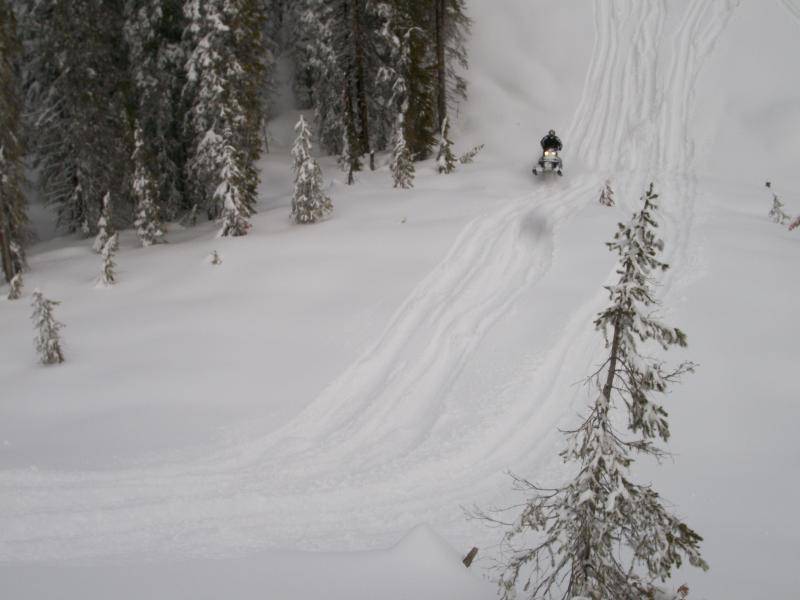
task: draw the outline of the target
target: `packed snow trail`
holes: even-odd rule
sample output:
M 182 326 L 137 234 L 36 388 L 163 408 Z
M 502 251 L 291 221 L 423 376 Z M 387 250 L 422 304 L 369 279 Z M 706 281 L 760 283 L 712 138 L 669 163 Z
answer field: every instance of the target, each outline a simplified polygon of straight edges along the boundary
M 534 362 L 521 359 L 492 383 L 498 394 L 490 398 L 455 397 L 465 369 L 491 331 L 512 316 L 523 294 L 533 294 L 552 267 L 560 232 L 591 202 L 605 177 L 612 176 L 625 209 L 632 209 L 646 184 L 654 177 L 662 194 L 668 257 L 675 267 L 662 292 L 681 279 L 689 254 L 694 194 L 693 147 L 689 129 L 693 90 L 704 62 L 738 2 L 703 0 L 689 1 L 675 31 L 667 32 L 667 3 L 663 0 L 595 0 L 596 42 L 583 96 L 569 133 L 588 172 L 570 173 L 556 185 L 542 185 L 468 225 L 440 265 L 418 285 L 391 320 L 381 337 L 289 425 L 261 439 L 226 449 L 202 460 L 125 471 L 63 473 L 15 471 L 0 473 L 0 560 L 51 560 L 147 553 L 151 557 L 224 555 L 266 546 L 353 548 L 383 544 L 422 520 L 437 524 L 462 523 L 453 506 L 502 498 L 507 486 L 501 473 L 510 465 L 551 469 L 556 423 L 573 408 L 563 395 L 583 375 L 601 346 L 590 322 L 604 300 L 601 287 L 593 288 L 563 324 L 558 342 Z

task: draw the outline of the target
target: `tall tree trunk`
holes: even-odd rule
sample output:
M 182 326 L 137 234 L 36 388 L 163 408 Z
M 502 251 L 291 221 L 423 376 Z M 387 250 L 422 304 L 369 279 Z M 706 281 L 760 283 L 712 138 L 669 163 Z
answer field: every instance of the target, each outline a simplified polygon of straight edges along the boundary
M 445 58 L 445 30 L 446 8 L 446 0 L 434 0 L 435 35 L 436 63 L 436 86 L 438 130 L 441 131 L 445 119 L 447 115 L 446 65 Z
M 364 11 L 363 0 L 352 0 L 351 17 L 351 30 L 354 55 L 356 105 L 360 129 L 358 138 L 359 146 L 357 154 L 362 155 L 370 152 L 368 104 L 366 96 L 365 65 L 365 40 L 363 18 L 364 20 Z
M 11 281 L 15 274 L 11 255 L 9 235 L 7 234 L 5 225 L 0 221 L 0 258 L 2 262 L 2 268 L 7 282 Z

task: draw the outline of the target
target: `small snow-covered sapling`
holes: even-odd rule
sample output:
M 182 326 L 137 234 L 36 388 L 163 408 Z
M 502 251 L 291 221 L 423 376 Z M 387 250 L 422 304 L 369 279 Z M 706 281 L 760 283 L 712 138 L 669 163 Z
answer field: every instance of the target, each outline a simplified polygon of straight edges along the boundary
M 456 169 L 456 159 L 453 153 L 452 148 L 453 143 L 449 137 L 449 119 L 445 117 L 442 124 L 439 147 L 437 158 L 437 170 L 439 174 L 450 174 Z
M 604 206 L 611 207 L 615 205 L 613 189 L 611 187 L 611 183 L 610 179 L 606 181 L 604 187 L 601 192 L 599 203 Z
M 222 264 L 222 259 L 217 250 L 213 250 L 211 254 L 209 256 L 209 260 L 210 264 L 214 265 L 218 265 Z
M 55 364 L 64 362 L 64 358 L 59 332 L 63 325 L 54 318 L 53 308 L 61 303 L 45 298 L 40 290 L 36 289 L 33 293 L 33 300 L 32 305 L 34 310 L 32 317 L 36 329 L 35 346 L 43 364 Z
M 107 192 L 103 198 L 100 216 L 98 220 L 97 227 L 98 232 L 93 243 L 93 250 L 98 254 L 102 253 L 107 242 L 113 234 L 112 218 L 111 213 L 111 194 Z
M 790 219 L 789 215 L 784 212 L 783 207 L 784 205 L 777 195 L 772 189 L 772 185 L 770 181 L 766 181 L 765 186 L 772 191 L 773 199 L 773 205 L 769 212 L 769 217 L 774 223 L 783 225 Z
M 10 300 L 15 300 L 20 298 L 22 293 L 23 284 L 22 273 L 16 273 L 9 283 L 10 287 L 7 298 Z
M 114 257 L 118 246 L 118 234 L 114 233 L 107 241 L 102 250 L 103 266 L 99 282 L 105 286 L 110 286 L 116 283 L 116 278 Z

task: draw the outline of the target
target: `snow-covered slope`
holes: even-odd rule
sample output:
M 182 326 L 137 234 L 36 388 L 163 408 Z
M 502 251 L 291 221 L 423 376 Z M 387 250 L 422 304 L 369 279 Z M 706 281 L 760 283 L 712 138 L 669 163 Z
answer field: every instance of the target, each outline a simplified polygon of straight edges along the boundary
M 305 557 L 296 550 L 362 550 L 388 547 L 420 523 L 429 523 L 461 551 L 477 544 L 491 558 L 499 532 L 465 520 L 460 506 L 512 503 L 507 468 L 545 483 L 560 482 L 558 427 L 573 424 L 587 393 L 574 383 L 589 373 L 603 346 L 591 324 L 613 276 L 613 258 L 603 247 L 651 179 L 662 196 L 662 231 L 671 268 L 660 288 L 669 318 L 689 333 L 688 356 L 701 366 L 670 398 L 675 462 L 641 469 L 704 537 L 710 573 L 680 572 L 675 583 L 689 582 L 693 598 L 791 597 L 800 527 L 792 516 L 800 494 L 796 478 L 800 449 L 792 428 L 800 412 L 789 378 L 798 360 L 795 319 L 800 236 L 768 222 L 764 179 L 772 179 L 793 213 L 800 212 L 799 84 L 792 76 L 800 38 L 798 0 L 595 0 L 593 4 L 473 0 L 471 98 L 460 114 L 461 145 L 488 144 L 476 163 L 447 178 L 423 165 L 413 192 L 393 191 L 385 168 L 345 187 L 331 160 L 323 163 L 337 210 L 332 220 L 310 228 L 288 225 L 288 161 L 281 138 L 294 114 L 275 124 L 276 145 L 264 164 L 263 202 L 251 236 L 234 240 L 214 240 L 212 227 L 171 232 L 169 246 L 141 249 L 123 237 L 118 287 L 94 290 L 99 261 L 82 240 L 60 238 L 34 247 L 26 286 L 63 301 L 67 364 L 53 369 L 35 365 L 26 303 L 0 302 L 0 379 L 6 392 L 0 404 L 0 580 L 12 584 L 17 597 L 45 597 L 54 589 L 85 598 L 84 578 L 136 591 L 137 581 L 157 579 L 162 587 L 151 596 L 176 597 L 187 572 L 214 570 L 232 580 L 274 561 L 311 561 L 311 574 L 323 582 L 329 560 L 347 572 L 369 569 L 369 555 Z M 535 182 L 528 174 L 540 135 L 554 126 L 565 140 L 565 178 Z M 235 595 L 295 596 L 276 575 L 229 588 Z M 620 206 L 607 210 L 595 202 L 604 179 L 611 177 Z M 204 258 L 215 247 L 225 262 L 214 268 Z M 472 580 L 475 598 L 492 593 Z M 387 562 L 380 569 L 414 578 Z M 427 536 L 417 546 L 436 546 Z

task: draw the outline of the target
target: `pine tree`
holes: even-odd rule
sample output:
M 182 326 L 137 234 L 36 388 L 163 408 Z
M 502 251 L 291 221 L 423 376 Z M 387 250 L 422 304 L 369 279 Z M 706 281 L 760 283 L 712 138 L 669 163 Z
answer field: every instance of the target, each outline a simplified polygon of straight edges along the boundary
M 452 142 L 449 138 L 449 119 L 445 116 L 440 134 L 439 148 L 437 158 L 437 169 L 439 174 L 448 174 L 453 172 L 456 167 L 456 158 L 453 153 L 452 148 Z
M 129 0 L 126 4 L 125 38 L 128 48 L 133 104 L 141 143 L 152 164 L 151 169 L 157 211 L 169 219 L 175 219 L 180 212 L 190 208 L 184 200 L 184 171 L 185 155 L 181 128 L 186 118 L 185 107 L 181 102 L 181 91 L 185 84 L 184 65 L 187 58 L 181 40 L 184 27 L 183 0 Z
M 471 28 L 471 21 L 466 13 L 465 0 L 433 0 L 434 12 L 432 37 L 434 42 L 436 81 L 436 96 L 437 124 L 442 130 L 444 121 L 448 116 L 448 109 L 454 107 L 458 101 L 466 99 L 466 81 L 458 70 L 467 70 L 468 64 L 465 44 Z
M 423 160 L 429 157 L 436 142 L 437 132 L 435 88 L 433 74 L 430 68 L 431 52 L 430 34 L 428 29 L 430 25 L 430 8 L 427 3 L 411 0 L 395 1 L 395 25 L 402 34 L 405 55 L 401 73 L 405 81 L 406 91 L 405 127 L 404 136 L 413 160 Z
M 302 115 L 295 127 L 297 135 L 292 151 L 294 162 L 295 185 L 292 201 L 292 219 L 297 223 L 304 224 L 317 222 L 327 216 L 332 210 L 332 204 L 330 198 L 323 191 L 322 173 L 318 164 L 311 155 L 312 143 L 312 135 Z
M 114 233 L 107 241 L 103 247 L 102 252 L 102 270 L 99 282 L 104 287 L 108 287 L 116 283 L 116 278 L 114 257 L 118 248 L 118 233 Z
M 8 300 L 15 300 L 20 298 L 22 293 L 23 283 L 22 274 L 18 273 L 10 280 L 9 285 Z
M 61 302 L 46 299 L 40 290 L 36 289 L 33 293 L 33 301 L 32 305 L 34 310 L 32 317 L 37 333 L 35 340 L 35 346 L 43 364 L 54 364 L 64 362 L 64 356 L 62 351 L 59 331 L 63 328 L 63 324 L 57 321 L 53 314 L 53 309 Z
M 393 146 L 393 151 L 390 165 L 393 181 L 393 187 L 398 188 L 407 189 L 413 187 L 413 183 L 415 175 L 415 169 L 412 158 L 405 141 L 403 117 L 401 113 L 398 117 Z
M 185 7 L 188 24 L 185 36 L 191 49 L 187 64 L 188 70 L 184 98 L 189 106 L 189 134 L 191 141 L 187 168 L 193 202 L 201 203 L 210 218 L 221 218 L 220 236 L 243 236 L 251 229 L 248 219 L 254 212 L 258 181 L 255 163 L 261 151 L 260 131 L 263 117 L 260 92 L 265 54 L 263 35 L 265 14 L 260 0 L 190 0 Z
M 27 223 L 26 202 L 22 189 L 24 179 L 22 161 L 24 151 L 22 141 L 22 108 L 19 66 L 22 48 L 18 38 L 15 15 L 7 0 L 0 0 L 0 266 L 7 282 L 11 282 L 19 273 L 24 264 L 23 242 Z
M 97 223 L 96 229 L 97 233 L 93 243 L 93 249 L 97 254 L 102 253 L 110 237 L 114 235 L 114 228 L 112 224 L 111 201 L 111 196 L 109 191 L 103 196 L 102 203 L 102 208 Z
M 770 219 L 775 223 L 783 225 L 790 219 L 789 215 L 784 212 L 783 208 L 784 204 L 774 192 L 772 192 L 773 198 L 773 204 L 769 214 Z M 767 181 L 765 185 L 771 190 L 772 190 L 771 182 Z
M 601 191 L 601 194 L 599 199 L 599 203 L 604 206 L 611 207 L 615 205 L 613 188 L 612 189 L 610 180 L 606 180 L 604 187 Z
M 25 63 L 28 124 L 32 133 L 32 153 L 43 198 L 57 209 L 59 226 L 71 232 L 86 230 L 93 234 L 103 195 L 110 190 L 120 217 L 131 213 L 129 158 L 133 149 L 129 121 L 128 67 L 125 45 L 119 42 L 124 23 L 123 0 L 21 0 L 26 58 Z
M 133 190 L 136 201 L 136 218 L 134 225 L 137 230 L 137 234 L 143 247 L 147 247 L 163 241 L 163 232 L 158 215 L 156 199 L 156 185 L 149 167 L 141 129 L 137 125 L 135 132 L 135 144 L 134 153 L 132 158 L 134 163 Z
M 577 476 L 561 488 L 544 489 L 523 479 L 515 478 L 518 487 L 534 492 L 505 538 L 514 552 L 500 579 L 502 598 L 514 598 L 517 585 L 522 584 L 529 598 L 587 598 L 591 600 L 637 600 L 654 597 L 658 587 L 685 558 L 695 567 L 708 568 L 699 551 L 700 536 L 668 511 L 652 487 L 635 483 L 629 474 L 635 455 L 662 456 L 664 452 L 653 443 L 658 439 L 666 441 L 670 435 L 666 412 L 652 395 L 666 392 L 668 385 L 693 368 L 688 362 L 671 371 L 639 349 L 640 342 L 666 348 L 686 345 L 686 335 L 679 329 L 664 325 L 653 317 L 652 273 L 669 268 L 657 258 L 664 245 L 655 235 L 656 196 L 651 185 L 645 196 L 643 209 L 626 225 L 622 223 L 608 249 L 620 255 L 619 282 L 608 288 L 612 304 L 599 314 L 594 326 L 606 336 L 608 355 L 590 381 L 598 385 L 598 393 L 589 413 L 577 429 L 566 433 L 567 446 L 560 456 L 578 467 Z M 530 532 L 537 532 L 542 540 L 532 548 L 515 548 L 515 540 Z M 616 429 L 614 411 L 620 407 L 626 414 L 629 432 L 627 436 Z

